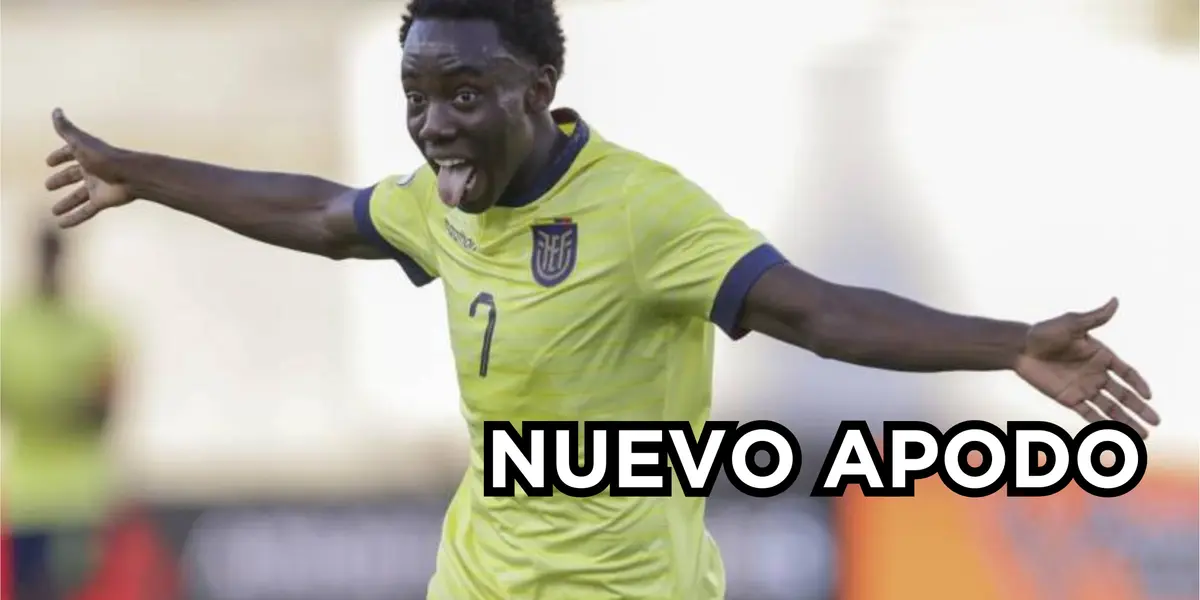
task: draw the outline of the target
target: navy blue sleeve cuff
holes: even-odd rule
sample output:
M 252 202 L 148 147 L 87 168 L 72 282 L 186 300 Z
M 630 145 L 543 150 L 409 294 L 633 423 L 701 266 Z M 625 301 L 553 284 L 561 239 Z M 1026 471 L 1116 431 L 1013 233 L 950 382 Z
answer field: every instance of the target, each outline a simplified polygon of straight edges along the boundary
M 762 244 L 744 255 L 727 273 L 717 294 L 710 315 L 710 320 L 726 333 L 732 340 L 739 340 L 750 332 L 738 326 L 746 297 L 754 285 L 768 269 L 787 262 L 783 255 L 770 244 Z
M 385 252 L 400 265 L 414 286 L 421 287 L 431 282 L 436 278 L 422 267 L 410 256 L 397 248 L 385 239 L 375 226 L 370 214 L 370 203 L 375 185 L 359 190 L 354 201 L 354 217 L 359 234 L 365 239 Z

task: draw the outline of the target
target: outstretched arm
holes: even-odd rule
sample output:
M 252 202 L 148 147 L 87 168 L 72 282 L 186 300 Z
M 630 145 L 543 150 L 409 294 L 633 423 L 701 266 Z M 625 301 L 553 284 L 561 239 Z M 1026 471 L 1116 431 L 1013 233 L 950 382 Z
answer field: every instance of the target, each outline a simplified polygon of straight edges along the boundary
M 625 191 L 633 251 L 631 266 L 637 278 L 639 296 L 663 314 L 707 318 L 736 340 L 753 330 L 838 361 L 883 369 L 914 372 L 1012 370 L 1034 388 L 1090 421 L 1117 420 L 1146 435 L 1144 424 L 1158 425 L 1160 416 L 1149 406 L 1150 390 L 1143 377 L 1090 333 L 1110 320 L 1117 310 L 1116 298 L 1093 312 L 1064 314 L 1033 324 L 951 314 L 882 291 L 836 284 L 809 274 L 789 263 L 763 236 L 729 215 L 701 188 L 669 169 L 649 168 L 632 173 Z
M 746 295 L 739 322 L 743 327 L 807 349 L 823 357 L 870 367 L 912 372 L 1012 370 L 1033 387 L 1091 422 L 1110 419 L 1124 423 L 1143 436 L 1149 434 L 1146 425 L 1159 425 L 1160 417 L 1146 401 L 1151 397 L 1150 387 L 1138 372 L 1090 333 L 1110 320 L 1119 306 L 1115 298 L 1100 308 L 1086 313 L 1068 313 L 1030 325 L 1023 323 L 952 314 L 936 310 L 883 291 L 833 284 L 783 262 L 765 271 Z
M 64 167 L 49 177 L 45 186 L 51 191 L 82 183 L 52 208 L 62 227 L 73 227 L 91 219 L 101 211 L 139 199 L 149 200 L 208 221 L 245 236 L 277 246 L 334 258 L 385 258 L 387 254 L 361 237 L 355 224 L 353 208 L 356 189 L 312 176 L 239 170 L 199 162 L 115 148 L 75 126 L 57 109 L 53 116 L 53 126 L 65 144 L 46 159 L 51 167 Z
M 360 238 L 353 216 L 353 202 L 358 190 L 314 176 L 239 170 L 163 156 L 139 153 L 122 153 L 115 161 L 115 170 L 122 175 L 134 197 L 149 200 L 208 221 L 245 236 L 273 245 L 334 258 L 386 258 L 384 251 Z
M 869 367 L 910 372 L 964 371 L 993 371 L 1013 368 L 1025 347 L 1030 324 L 946 313 L 883 291 L 831 283 L 788 264 L 781 264 L 767 271 L 752 288 L 745 301 L 741 322 L 742 327 L 809 350 L 822 357 Z

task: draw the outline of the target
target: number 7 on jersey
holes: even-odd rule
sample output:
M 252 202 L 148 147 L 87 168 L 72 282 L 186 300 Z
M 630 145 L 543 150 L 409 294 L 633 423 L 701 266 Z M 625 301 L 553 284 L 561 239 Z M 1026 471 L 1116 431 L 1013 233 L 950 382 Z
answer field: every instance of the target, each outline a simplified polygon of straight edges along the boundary
M 469 317 L 474 318 L 480 305 L 487 306 L 487 317 L 488 321 L 485 330 L 481 349 L 479 374 L 481 378 L 487 376 L 491 345 L 498 313 L 492 294 L 481 291 L 471 303 L 469 309 Z

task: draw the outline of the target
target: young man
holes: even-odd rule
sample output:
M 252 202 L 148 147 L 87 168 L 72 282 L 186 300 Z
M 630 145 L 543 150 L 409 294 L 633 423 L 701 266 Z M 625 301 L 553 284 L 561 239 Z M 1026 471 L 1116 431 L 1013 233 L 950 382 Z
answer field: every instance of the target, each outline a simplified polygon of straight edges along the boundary
M 3 522 L 12 533 L 12 563 L 17 600 L 63 599 L 90 576 L 97 564 L 91 550 L 101 540 L 112 515 L 110 464 L 105 438 L 115 384 L 118 340 L 105 316 L 77 307 L 65 289 L 61 273 L 66 251 L 60 231 L 51 225 L 40 231 L 36 250 L 37 280 L 32 294 L 6 299 L 0 322 L 0 410 L 7 440 L 0 494 L 3 498 Z
M 51 166 L 67 165 L 46 182 L 52 191 L 84 182 L 52 209 L 66 227 L 76 226 L 103 210 L 140 199 L 161 203 L 263 242 L 333 258 L 396 259 L 416 286 L 440 277 L 444 281 L 464 414 L 474 437 L 470 468 L 449 508 L 430 599 L 600 598 L 705 600 L 724 596 L 723 570 L 717 549 L 704 528 L 704 500 L 677 495 L 661 498 L 488 497 L 482 493 L 482 430 L 486 420 L 675 420 L 702 426 L 710 411 L 714 323 L 735 340 L 753 330 L 832 359 L 903 372 L 1012 370 L 1039 391 L 1091 421 L 1113 418 L 1146 432 L 1130 411 L 1152 425 L 1159 419 L 1143 400 L 1150 392 L 1139 375 L 1088 333 L 1114 316 L 1115 301 L 1089 313 L 1064 315 L 1032 325 L 943 313 L 884 292 L 839 285 L 815 277 L 786 261 L 759 233 L 727 215 L 704 191 L 669 167 L 605 140 L 570 109 L 550 109 L 563 71 L 564 38 L 552 0 L 413 0 L 400 31 L 409 133 L 428 161 L 419 170 L 358 190 L 310 176 L 250 172 L 115 148 L 79 129 L 56 110 L 52 122 L 66 144 L 47 159 Z

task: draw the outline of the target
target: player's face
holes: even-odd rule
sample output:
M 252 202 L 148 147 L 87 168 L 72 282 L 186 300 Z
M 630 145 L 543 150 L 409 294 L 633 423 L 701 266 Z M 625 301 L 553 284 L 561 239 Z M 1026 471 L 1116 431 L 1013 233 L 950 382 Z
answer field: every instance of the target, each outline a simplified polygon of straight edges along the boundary
M 535 70 L 531 63 L 517 58 L 506 49 L 494 24 L 487 21 L 417 20 L 410 28 L 403 48 L 402 79 L 407 98 L 407 123 L 410 134 L 438 176 L 438 191 L 444 203 L 472 213 L 482 212 L 496 203 L 531 150 L 533 142 L 532 113 L 537 109 L 530 102 Z

